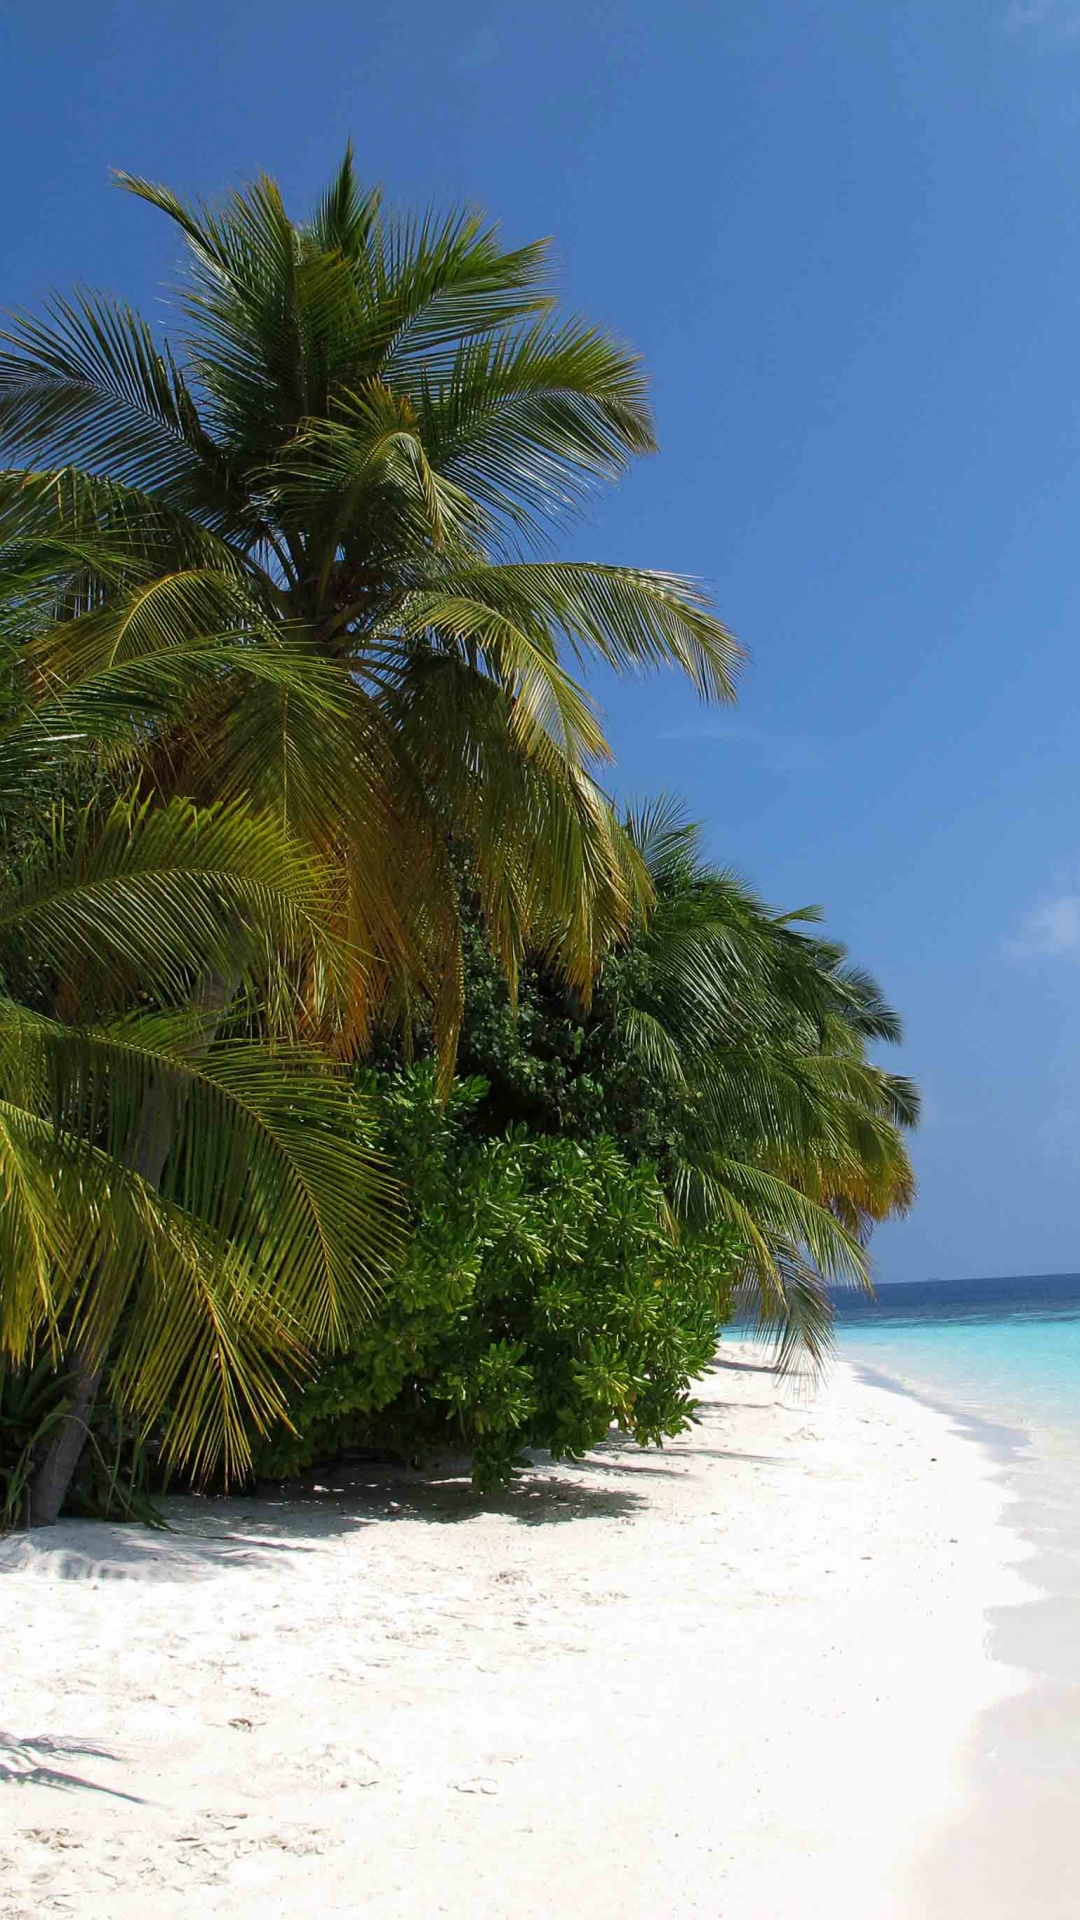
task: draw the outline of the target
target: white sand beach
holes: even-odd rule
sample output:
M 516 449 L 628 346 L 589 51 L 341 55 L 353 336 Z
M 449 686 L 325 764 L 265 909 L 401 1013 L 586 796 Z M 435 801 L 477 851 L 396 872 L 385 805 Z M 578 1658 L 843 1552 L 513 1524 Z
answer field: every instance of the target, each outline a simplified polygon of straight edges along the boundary
M 77 1522 L 0 1542 L 0 1800 L 0 1916 L 154 1916 L 452 1916 L 454 1920 L 651 1920 L 664 1915 L 760 1920 L 857 1913 L 865 1920 L 931 1913 L 926 1894 L 912 1894 L 912 1865 L 965 1811 L 965 1746 L 978 1713 L 1021 1683 L 987 1653 L 984 1611 L 1024 1592 L 990 1460 L 937 1412 L 859 1380 L 841 1365 L 812 1404 L 779 1387 L 756 1349 L 728 1344 L 702 1388 L 702 1423 L 660 1454 L 615 1442 L 578 1466 L 538 1466 L 507 1498 L 485 1507 L 462 1478 L 352 1467 L 305 1500 L 172 1503 L 173 1534 Z

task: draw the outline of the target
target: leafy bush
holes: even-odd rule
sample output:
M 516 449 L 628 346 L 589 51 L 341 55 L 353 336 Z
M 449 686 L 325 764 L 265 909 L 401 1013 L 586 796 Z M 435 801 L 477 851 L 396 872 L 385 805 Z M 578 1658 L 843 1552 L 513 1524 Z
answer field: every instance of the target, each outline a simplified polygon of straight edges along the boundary
M 457 1082 L 448 1106 L 440 1109 L 429 1065 L 378 1079 L 387 1145 L 397 1158 L 414 1214 L 407 1255 L 379 1312 L 348 1354 L 325 1364 L 289 1409 L 296 1433 L 280 1432 L 258 1453 L 258 1471 L 277 1478 L 357 1445 L 384 1445 L 415 1459 L 436 1444 L 462 1444 L 472 1452 L 474 1482 L 484 1491 L 505 1484 L 524 1445 L 575 1458 L 603 1438 L 613 1421 L 647 1444 L 685 1429 L 694 1409 L 689 1386 L 713 1356 L 718 1326 L 728 1315 L 738 1245 L 728 1229 L 691 1237 L 677 1235 L 655 1173 L 648 1164 L 632 1165 L 610 1138 L 582 1141 L 514 1132 L 502 1139 L 475 1139 L 468 1122 L 488 1090 L 481 1079 Z

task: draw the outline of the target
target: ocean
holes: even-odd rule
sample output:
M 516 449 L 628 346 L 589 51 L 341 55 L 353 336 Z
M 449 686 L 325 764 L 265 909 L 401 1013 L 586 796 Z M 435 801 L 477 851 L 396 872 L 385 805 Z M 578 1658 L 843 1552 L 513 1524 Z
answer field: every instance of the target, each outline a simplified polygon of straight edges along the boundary
M 921 1395 L 994 1425 L 1019 1429 L 1028 1445 L 1069 1454 L 1080 1442 L 1080 1273 L 880 1285 L 874 1299 L 846 1290 L 836 1293 L 837 1345 L 841 1357 L 882 1373 Z
M 994 1656 L 1015 1672 L 1021 1690 L 982 1716 L 968 1746 L 970 1793 L 966 1814 L 927 1856 L 924 1895 L 911 1910 L 934 1918 L 978 1912 L 981 1920 L 1069 1920 L 1080 1912 L 1076 1835 L 1080 1783 L 1080 1273 L 881 1285 L 874 1301 L 845 1292 L 836 1298 L 838 1355 L 878 1382 L 909 1392 L 951 1413 L 971 1441 L 988 1449 L 1008 1500 L 1004 1516 L 1030 1556 L 1016 1566 L 1028 1597 L 986 1611 L 988 1644 Z
M 990 1450 L 1010 1503 L 1005 1516 L 1033 1555 L 1023 1569 L 1033 1595 L 1028 1603 L 991 1613 L 992 1643 L 998 1658 L 1070 1693 L 1070 1721 L 1077 1735 L 1073 1758 L 1080 1785 L 1080 1273 L 1032 1273 L 1003 1281 L 922 1281 L 904 1286 L 880 1286 L 874 1300 L 847 1292 L 836 1297 L 836 1349 L 862 1373 L 948 1411 L 971 1438 Z
M 991 1450 L 1010 1501 L 1007 1517 L 1033 1554 L 1024 1574 L 1038 1597 L 1028 1606 L 1005 1610 L 992 1621 L 997 1656 L 1044 1679 L 1080 1689 L 1080 1274 L 881 1285 L 874 1299 L 845 1292 L 837 1297 L 837 1351 L 867 1376 L 913 1394 L 952 1414 L 971 1437 Z

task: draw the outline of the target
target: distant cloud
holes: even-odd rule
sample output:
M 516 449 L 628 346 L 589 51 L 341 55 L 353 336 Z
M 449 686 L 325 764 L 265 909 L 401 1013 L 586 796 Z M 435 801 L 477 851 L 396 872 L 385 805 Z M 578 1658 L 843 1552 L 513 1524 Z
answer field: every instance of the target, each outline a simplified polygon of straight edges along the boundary
M 1061 894 L 1046 902 L 1028 914 L 1023 920 L 1018 937 L 1009 943 L 1009 950 L 1015 954 L 1059 955 L 1080 952 L 1080 894 Z
M 1011 0 L 1003 19 L 1006 28 L 1018 32 L 1036 30 L 1053 39 L 1064 40 L 1080 36 L 1080 0 Z

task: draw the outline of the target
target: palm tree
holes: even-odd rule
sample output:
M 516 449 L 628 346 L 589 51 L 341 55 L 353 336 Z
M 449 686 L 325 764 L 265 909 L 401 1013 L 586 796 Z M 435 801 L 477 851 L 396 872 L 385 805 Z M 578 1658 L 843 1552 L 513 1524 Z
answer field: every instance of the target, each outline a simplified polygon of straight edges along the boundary
M 543 246 L 507 251 L 473 214 L 409 223 L 360 190 L 348 155 L 313 220 L 294 226 L 271 179 L 215 209 L 188 209 L 164 188 L 122 180 L 181 226 L 191 257 L 177 354 L 120 302 L 86 295 L 14 324 L 0 362 L 0 441 L 14 467 L 0 481 L 0 538 L 8 587 L 0 629 L 13 650 L 12 699 L 34 703 L 9 738 L 15 790 L 59 748 L 86 747 L 113 785 L 137 787 L 103 831 L 105 847 L 227 819 L 239 834 L 252 810 L 334 874 L 333 941 L 308 941 L 293 973 L 275 967 L 275 999 L 307 1042 L 357 1048 L 376 1014 L 407 1021 L 418 999 L 432 1004 L 448 1069 L 461 993 L 457 907 L 462 876 L 481 901 L 488 936 L 511 971 L 530 936 L 584 989 L 606 940 L 629 922 L 649 887 L 593 777 L 607 752 L 597 715 L 562 658 L 683 666 L 706 697 L 728 697 L 737 649 L 692 584 L 660 574 L 542 560 L 543 534 L 652 443 L 642 376 L 626 351 L 578 321 L 554 321 Z M 115 917 L 112 944 L 65 892 L 69 948 L 57 990 L 79 974 L 78 1015 L 12 1000 L 12 1102 L 52 1155 L 75 1149 L 73 1182 L 58 1178 L 50 1232 L 13 1247 L 3 1338 L 20 1355 L 40 1326 L 75 1345 L 77 1396 L 91 1397 L 108 1351 L 112 1384 L 197 1461 L 242 1458 L 242 1399 L 260 1419 L 276 1391 L 265 1353 L 333 1334 L 349 1303 L 340 1265 L 322 1320 L 311 1309 L 314 1267 L 298 1260 L 298 1229 L 249 1183 L 220 1181 L 250 1120 L 265 1145 L 265 1102 L 273 1099 L 294 1161 L 315 1153 L 328 1204 L 346 1189 L 338 1128 L 299 1122 L 338 1094 L 316 1054 L 265 1054 L 265 1013 L 251 1013 L 204 901 L 202 957 L 190 948 L 190 880 L 178 851 L 148 928 Z M 354 1197 L 336 1202 L 354 1274 L 373 1261 L 373 1172 L 359 1155 Z M 198 1350 L 168 1315 L 195 1297 L 218 1341 Z M 213 1294 L 215 1272 L 259 1328 L 244 1340 Z M 78 1223 L 151 1218 L 143 1243 L 111 1226 L 107 1248 Z M 63 1101 L 50 1107 L 48 1063 L 63 1058 Z M 113 992 L 144 972 L 151 1004 Z M 62 1261 L 76 1291 L 55 1292 Z
M 54 818 L 35 834 L 7 808 L 8 855 L 0 885 L 0 1358 L 24 1367 L 43 1351 L 69 1374 L 70 1407 L 39 1464 L 28 1515 L 35 1525 L 55 1520 L 86 1437 L 90 1410 L 104 1374 L 111 1401 L 161 1431 L 166 1455 L 184 1461 L 197 1478 L 218 1467 L 233 1475 L 250 1463 L 250 1436 L 285 1414 L 287 1385 L 303 1373 L 312 1354 L 345 1342 L 367 1311 L 393 1241 L 393 1187 L 378 1158 L 363 1147 L 352 1090 L 317 1049 L 297 1043 L 279 986 L 283 960 L 302 952 L 335 967 L 323 877 L 277 821 L 238 804 L 201 810 L 178 798 L 158 808 L 126 800 Z M 228 1025 L 219 1024 L 226 996 L 234 1007 Z
M 617 1046 L 666 1095 L 679 1115 L 666 1169 L 677 1211 L 689 1225 L 722 1219 L 735 1226 L 746 1249 L 745 1282 L 757 1299 L 760 1322 L 779 1332 L 781 1365 L 801 1354 L 817 1365 L 828 1343 L 831 1314 L 828 1280 L 870 1285 L 866 1247 L 873 1224 L 910 1206 L 915 1183 L 902 1132 L 918 1121 L 918 1094 L 909 1080 L 879 1068 L 866 1055 L 869 1045 L 901 1039 L 901 1023 L 868 973 L 849 965 L 844 948 L 803 930 L 821 917 L 818 908 L 775 915 L 735 875 L 711 865 L 702 852 L 701 831 L 668 799 L 628 816 L 627 828 L 646 865 L 656 904 L 633 942 L 637 965 L 624 971 L 611 996 L 611 1030 Z
M 915 1186 L 902 1132 L 917 1120 L 918 1098 L 910 1082 L 873 1064 L 868 1048 L 900 1039 L 899 1022 L 868 975 L 848 965 L 843 948 L 812 933 L 817 910 L 775 915 L 743 882 L 704 857 L 699 830 L 670 799 L 628 814 L 624 826 L 647 872 L 652 905 L 603 961 L 589 1006 L 575 1000 L 540 957 L 526 972 L 516 1016 L 482 952 L 472 954 L 461 1060 L 465 1071 L 482 1075 L 490 1089 L 477 1123 L 489 1133 L 522 1123 L 542 1133 L 611 1134 L 626 1153 L 655 1163 L 681 1231 L 729 1224 L 741 1243 L 743 1288 L 763 1327 L 778 1334 L 780 1364 L 821 1363 L 831 1325 L 830 1281 L 868 1285 L 867 1243 L 873 1223 L 910 1204 Z
M 219 1468 L 229 1477 L 250 1460 L 250 1438 L 283 1414 L 287 1388 L 316 1352 L 348 1340 L 368 1308 L 395 1238 L 393 1181 L 357 1136 L 363 1113 L 308 1020 L 300 1037 L 296 982 L 315 974 L 333 996 L 350 960 L 333 931 L 332 878 L 279 817 L 240 801 L 197 807 L 189 799 L 124 793 L 100 758 L 57 736 L 22 699 L 24 647 L 51 612 L 62 542 L 0 544 L 0 1363 L 37 1383 L 51 1369 L 50 1443 L 29 1453 L 0 1513 L 27 1510 L 34 1524 L 55 1519 L 85 1440 L 94 1400 L 104 1377 L 109 1402 L 160 1433 L 166 1453 L 200 1475 Z M 309 682 L 302 693 L 309 709 L 320 697 Z
M 654 445 L 641 370 L 628 350 L 580 320 L 555 316 L 544 244 L 508 249 L 474 212 L 402 218 L 358 184 L 350 151 L 310 222 L 295 224 L 268 177 L 216 207 L 188 207 L 167 189 L 122 174 L 121 184 L 173 220 L 189 248 L 175 351 L 125 305 L 95 293 L 54 300 L 46 318 L 20 317 L 0 353 L 0 445 L 27 465 L 0 479 L 0 535 L 17 558 L 42 625 L 24 669 L 43 733 L 95 740 L 149 770 L 154 791 L 272 806 L 308 845 L 339 863 L 338 919 L 355 955 L 340 1036 L 346 1048 L 363 1042 L 376 1015 L 408 1020 L 419 1001 L 433 1005 L 447 1071 L 461 1009 L 460 886 L 477 898 L 487 937 L 512 975 L 527 944 L 542 943 L 564 975 L 585 992 L 606 943 L 629 927 L 647 895 L 647 880 L 594 777 L 609 754 L 597 713 L 570 667 L 599 659 L 622 669 L 676 664 L 707 698 L 730 698 L 738 650 L 694 583 L 666 574 L 544 557 L 558 524 Z
M 551 562 L 542 546 L 561 518 L 653 445 L 641 371 L 627 351 L 580 321 L 554 319 L 543 245 L 510 250 L 471 212 L 414 221 L 385 212 L 379 193 L 360 190 L 349 153 L 310 222 L 294 224 L 268 178 L 216 208 L 188 209 L 170 191 L 122 176 L 123 185 L 170 216 L 187 240 L 190 273 L 179 303 L 183 335 L 175 352 L 123 303 L 86 293 L 14 322 L 0 358 L 0 442 L 12 466 L 0 478 L 0 544 L 8 586 L 0 627 L 12 655 L 11 698 L 32 704 L 9 743 L 23 783 L 58 749 L 87 749 L 97 770 L 153 808 L 186 800 L 269 815 L 335 879 L 330 904 L 335 962 L 310 943 L 287 988 L 297 1038 L 352 1054 L 379 1017 L 404 1023 L 432 1007 L 447 1075 L 462 1004 L 458 902 L 463 883 L 480 900 L 487 936 L 512 975 L 527 941 L 543 941 L 559 969 L 585 993 L 602 950 L 640 911 L 649 883 L 594 778 L 608 753 L 598 716 L 565 660 L 682 667 L 705 697 L 730 698 L 737 649 L 692 582 L 640 570 Z M 241 1010 L 236 971 L 219 966 L 187 1011 L 209 1064 Z M 147 1187 L 158 1192 L 198 1157 L 199 1102 L 174 1098 Z M 143 1110 L 127 1102 L 128 1140 L 110 1135 L 118 1164 L 139 1157 Z M 151 1107 L 169 1081 L 164 1060 L 148 1074 Z M 95 1390 L 96 1365 L 79 1363 L 79 1392 Z

